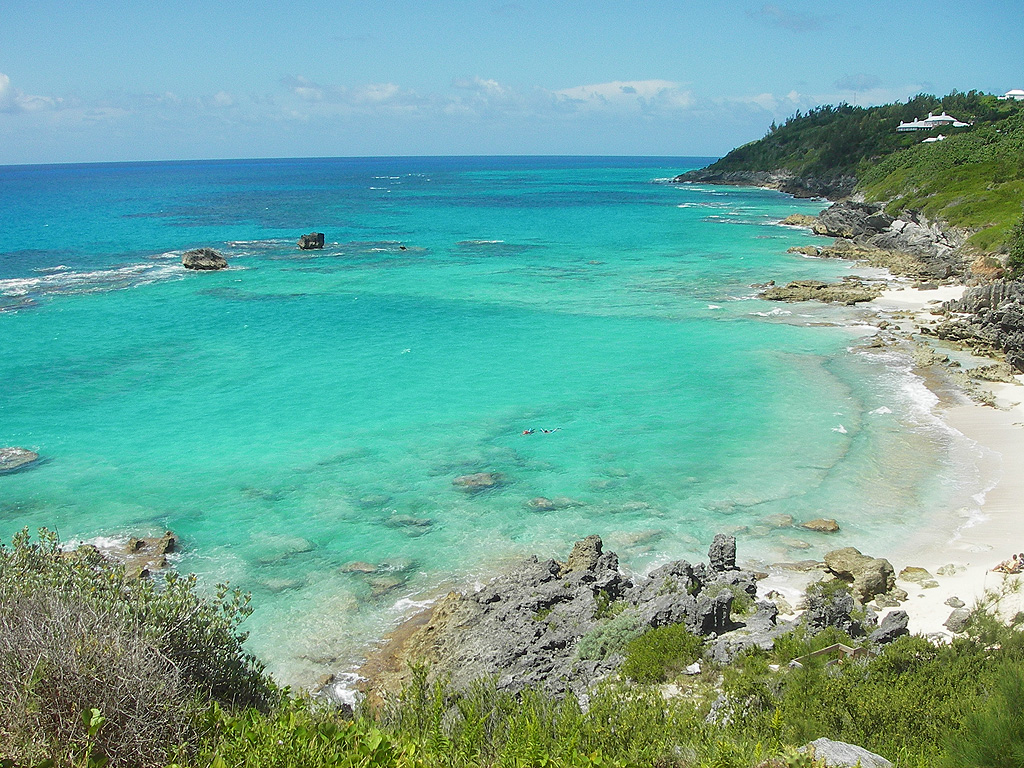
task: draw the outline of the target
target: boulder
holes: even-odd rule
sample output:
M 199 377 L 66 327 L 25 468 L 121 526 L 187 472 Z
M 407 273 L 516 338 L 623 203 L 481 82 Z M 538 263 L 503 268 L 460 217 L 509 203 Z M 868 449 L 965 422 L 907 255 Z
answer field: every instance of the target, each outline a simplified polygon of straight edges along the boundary
M 300 236 L 298 243 L 299 250 L 310 250 L 321 249 L 324 247 L 325 239 L 324 233 L 316 232 Z
M 961 633 L 965 631 L 968 625 L 971 611 L 968 607 L 963 606 L 953 610 L 943 625 L 951 632 L 955 634 Z
M 876 595 L 890 592 L 895 584 L 895 573 L 892 565 L 885 558 L 874 558 L 866 556 L 853 547 L 846 547 L 826 554 L 824 559 L 826 566 L 834 575 L 850 584 L 854 595 L 864 603 L 868 602 Z
M 924 588 L 930 588 L 939 587 L 938 583 L 930 573 L 925 568 L 909 566 L 902 569 L 899 573 L 898 578 L 903 581 L 917 584 Z
M 850 239 L 870 231 L 866 225 L 866 221 L 870 219 L 880 211 L 878 206 L 850 201 L 843 201 L 834 204 L 820 213 L 812 228 L 816 234 Z
M 110 552 L 111 557 L 124 565 L 125 574 L 128 578 L 137 579 L 149 577 L 153 571 L 161 570 L 168 567 L 166 555 L 174 552 L 177 546 L 177 538 L 172 532 L 168 531 L 160 537 L 134 537 L 119 551 Z
M 825 738 L 820 738 L 800 748 L 800 752 L 810 753 L 816 761 L 821 761 L 826 768 L 893 768 L 893 764 L 887 759 L 858 746 Z
M 505 476 L 501 473 L 495 472 L 481 472 L 461 476 L 454 478 L 452 482 L 455 486 L 466 492 L 472 493 L 484 491 L 499 487 L 505 484 L 506 480 Z
M 801 524 L 802 528 L 818 532 L 829 533 L 837 532 L 841 529 L 836 520 L 819 518 Z
M 218 252 L 209 248 L 200 248 L 185 252 L 182 257 L 182 264 L 185 268 L 195 270 L 206 271 L 226 269 L 228 266 L 226 259 Z
M 0 449 L 0 474 L 11 473 L 28 468 L 39 461 L 40 457 L 38 453 L 30 450 L 18 447 L 6 447 Z
M 880 645 L 887 644 L 901 636 L 909 634 L 908 626 L 909 617 L 905 610 L 897 610 L 888 613 L 877 628 L 869 636 L 870 642 Z

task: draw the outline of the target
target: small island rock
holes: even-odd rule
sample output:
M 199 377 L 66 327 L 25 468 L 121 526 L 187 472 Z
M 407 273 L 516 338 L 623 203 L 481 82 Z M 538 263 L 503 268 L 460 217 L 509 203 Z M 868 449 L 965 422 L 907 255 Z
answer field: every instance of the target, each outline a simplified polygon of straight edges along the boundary
M 298 241 L 298 247 L 302 250 L 310 250 L 321 249 L 324 247 L 325 239 L 324 233 L 315 232 L 313 233 L 305 234 L 300 237 Z
M 219 252 L 209 248 L 200 248 L 185 252 L 182 257 L 182 264 L 185 268 L 195 270 L 208 271 L 225 269 L 229 266 L 226 260 Z
M 0 474 L 10 473 L 27 468 L 38 461 L 40 457 L 38 453 L 30 450 L 18 447 L 8 447 L 4 448 L 0 448 Z

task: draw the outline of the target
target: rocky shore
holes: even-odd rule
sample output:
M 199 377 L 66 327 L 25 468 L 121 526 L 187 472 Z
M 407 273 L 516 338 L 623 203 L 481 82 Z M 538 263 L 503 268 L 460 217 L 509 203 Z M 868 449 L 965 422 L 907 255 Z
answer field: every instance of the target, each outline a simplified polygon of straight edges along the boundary
M 842 175 L 830 178 L 802 177 L 786 170 L 764 171 L 710 171 L 706 169 L 701 169 L 687 172 L 673 178 L 672 183 L 704 183 L 743 186 L 755 186 L 775 189 L 798 198 L 808 198 L 821 197 L 831 200 L 838 200 L 848 197 L 853 193 L 857 180 L 854 176 Z
M 894 610 L 880 624 L 873 609 L 894 605 L 907 594 L 896 587 L 893 567 L 884 559 L 866 557 L 852 547 L 831 552 L 823 562 L 809 565 L 821 580 L 845 583 L 850 589 L 809 594 L 800 620 L 780 621 L 780 605 L 768 599 L 757 600 L 759 573 L 736 566 L 736 538 L 719 534 L 710 546 L 708 563 L 671 562 L 642 577 L 621 572 L 616 553 L 604 550 L 602 539 L 594 534 L 576 543 L 565 562 L 530 558 L 476 591 L 452 592 L 395 631 L 362 667 L 363 691 L 373 700 L 385 700 L 401 691 L 418 667 L 427 666 L 430 679 L 446 680 L 458 688 L 491 677 L 500 690 L 518 691 L 526 687 L 538 687 L 554 695 L 583 695 L 593 683 L 616 672 L 623 662 L 625 643 L 651 629 L 680 624 L 707 641 L 705 658 L 723 664 L 751 645 L 769 649 L 777 638 L 801 626 L 813 635 L 831 625 L 880 645 L 907 633 L 907 613 Z

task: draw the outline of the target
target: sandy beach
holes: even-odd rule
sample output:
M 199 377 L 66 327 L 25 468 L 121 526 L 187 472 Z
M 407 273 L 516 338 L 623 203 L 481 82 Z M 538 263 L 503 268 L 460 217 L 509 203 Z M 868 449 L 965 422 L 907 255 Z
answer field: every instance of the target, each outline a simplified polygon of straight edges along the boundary
M 908 592 L 908 599 L 895 610 L 906 610 L 910 618 L 909 629 L 913 633 L 944 640 L 952 636 L 944 624 L 959 599 L 970 608 L 988 592 L 1010 591 L 1000 602 L 1000 612 L 1008 618 L 1024 608 L 1024 595 L 1012 588 L 1019 578 L 991 570 L 999 563 L 1024 550 L 1024 520 L 1020 504 L 1024 492 L 1024 375 L 1017 375 L 1017 383 L 981 382 L 981 386 L 993 393 L 995 406 L 983 405 L 959 393 L 951 402 L 948 392 L 935 392 L 941 397 L 937 412 L 947 425 L 976 443 L 984 461 L 990 464 L 996 484 L 979 498 L 980 514 L 966 515 L 950 539 L 948 527 L 938 526 L 938 531 L 924 531 L 904 542 L 865 543 L 860 548 L 865 555 L 889 557 L 897 573 L 897 586 Z M 930 311 L 945 301 L 961 297 L 964 286 L 944 286 L 930 290 L 893 286 L 866 306 L 878 312 L 878 318 L 910 335 L 937 319 Z M 898 578 L 900 571 L 907 567 L 925 568 L 933 578 L 923 584 Z M 780 588 L 785 594 L 808 578 L 770 578 L 763 589 Z

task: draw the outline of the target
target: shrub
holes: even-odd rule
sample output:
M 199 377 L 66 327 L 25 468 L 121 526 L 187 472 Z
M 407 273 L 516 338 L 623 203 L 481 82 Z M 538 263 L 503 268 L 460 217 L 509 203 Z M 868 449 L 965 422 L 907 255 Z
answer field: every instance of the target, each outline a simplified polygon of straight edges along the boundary
M 11 549 L 0 544 L 0 757 L 30 763 L 43 754 L 60 764 L 105 759 L 112 765 L 162 765 L 161 754 L 196 740 L 190 722 L 201 699 L 268 708 L 278 695 L 256 659 L 244 651 L 238 625 L 250 613 L 247 596 L 221 585 L 213 599 L 200 596 L 195 577 L 170 574 L 162 581 L 128 579 L 122 568 L 105 560 L 91 547 L 71 553 L 62 551 L 56 535 L 43 529 L 34 543 L 25 529 L 14 537 Z
M 600 624 L 580 639 L 577 646 L 577 656 L 581 659 L 604 659 L 620 651 L 633 639 L 643 631 L 639 624 L 639 619 L 634 611 L 626 611 L 605 622 Z
M 678 674 L 699 657 L 704 645 L 702 639 L 688 631 L 684 625 L 677 624 L 652 629 L 629 642 L 624 648 L 625 660 L 621 669 L 622 674 L 638 682 L 647 683 L 662 682 Z
M 1010 276 L 1014 279 L 1020 279 L 1024 274 L 1024 213 L 1014 228 L 1009 239 L 1010 247 L 1006 262 L 1006 266 Z

